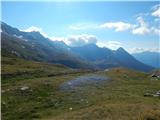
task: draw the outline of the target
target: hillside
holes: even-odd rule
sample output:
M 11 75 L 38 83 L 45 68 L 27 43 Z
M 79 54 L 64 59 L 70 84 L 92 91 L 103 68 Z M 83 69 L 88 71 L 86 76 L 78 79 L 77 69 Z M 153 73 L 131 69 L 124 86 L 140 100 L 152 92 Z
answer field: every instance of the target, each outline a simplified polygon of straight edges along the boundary
M 84 69 L 104 69 L 116 67 L 124 67 L 141 71 L 148 72 L 155 68 L 149 66 L 142 63 L 137 60 L 126 51 L 122 48 L 120 48 L 115 51 L 111 50 L 107 48 L 101 48 L 94 44 L 90 44 L 79 47 L 73 47 L 67 46 L 64 42 L 54 41 L 49 40 L 51 39 L 46 38 L 39 33 L 41 32 L 24 32 L 10 26 L 5 23 L 1 22 L 2 32 L 1 36 L 2 40 L 2 55 L 7 57 L 9 55 L 13 56 L 14 55 L 27 60 L 31 60 L 44 62 L 51 63 L 59 63 L 69 67 L 79 69 L 79 68 Z
M 120 48 L 114 51 L 107 48 L 101 48 L 94 44 L 90 44 L 88 45 L 87 45 L 79 47 L 72 47 L 71 50 L 78 55 L 83 59 L 90 62 L 94 64 L 100 68 L 106 69 L 107 68 L 120 67 L 124 67 L 136 70 L 143 71 L 147 72 L 152 70 L 154 68 L 150 66 L 136 60 L 135 58 L 122 48 Z
M 2 104 L 2 120 L 23 120 L 21 119 L 29 120 L 34 120 L 32 119 L 41 120 L 81 120 L 85 119 L 94 120 L 98 119 L 123 120 L 142 120 L 151 119 L 156 120 L 160 119 L 160 106 L 160 102 L 158 97 L 145 97 L 144 95 L 147 93 L 155 94 L 159 89 L 160 81 L 155 78 L 150 77 L 150 74 L 135 71 L 123 68 L 118 68 L 110 69 L 107 71 L 94 71 L 74 70 L 59 64 L 50 64 L 38 62 L 31 61 L 27 61 L 19 58 L 13 57 L 15 58 L 2 57 L 2 85 L 1 83 L 2 91 L 2 95 L 1 100 Z M 62 86 L 65 84 L 70 86 L 72 83 L 77 86 L 74 90 L 62 89 Z M 81 78 L 88 80 L 91 77 L 89 84 L 84 81 L 84 85 L 79 85 L 78 81 Z M 77 83 L 70 82 L 72 81 L 77 81 Z M 102 76 L 104 80 L 100 80 Z M 94 81 L 97 79 L 99 81 Z
M 154 67 L 156 68 L 160 68 L 160 53 L 158 52 L 153 52 L 145 51 L 147 52 L 137 53 L 132 54 L 137 60 L 141 61 L 141 62 Z
M 22 32 L 15 28 L 13 28 L 10 26 L 4 23 L 2 23 L 2 31 L 3 31 L 1 35 L 2 53 L 2 56 L 14 55 L 27 60 L 32 60 L 45 62 L 52 63 L 59 63 L 68 66 L 72 68 L 91 68 L 91 65 L 90 65 L 84 61 L 81 60 L 76 56 L 69 53 L 61 47 L 59 46 L 62 46 L 61 41 L 59 44 L 56 42 L 52 42 L 52 41 L 48 39 L 43 37 L 39 32 Z

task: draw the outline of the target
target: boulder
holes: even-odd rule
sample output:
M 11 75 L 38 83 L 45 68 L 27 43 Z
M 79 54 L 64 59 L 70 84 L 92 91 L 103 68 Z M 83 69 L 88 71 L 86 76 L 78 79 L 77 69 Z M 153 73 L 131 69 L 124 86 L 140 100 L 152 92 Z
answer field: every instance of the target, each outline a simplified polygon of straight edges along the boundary
M 145 93 L 144 96 L 145 97 L 152 97 L 153 95 L 149 93 Z
M 31 89 L 27 86 L 23 86 L 19 89 L 22 91 L 25 91 Z

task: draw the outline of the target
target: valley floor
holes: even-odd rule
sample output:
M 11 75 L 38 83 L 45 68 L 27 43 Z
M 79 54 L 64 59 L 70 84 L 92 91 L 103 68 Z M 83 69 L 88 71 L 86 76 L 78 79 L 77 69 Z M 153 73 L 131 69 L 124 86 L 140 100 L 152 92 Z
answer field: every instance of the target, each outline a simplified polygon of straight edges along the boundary
M 105 71 L 76 70 L 71 69 L 61 65 L 56 64 L 54 65 L 43 63 L 21 60 L 23 59 L 2 57 L 2 72 L 1 89 L 2 95 L 1 99 L 2 113 L 2 120 L 69 120 L 160 120 L 160 97 L 153 95 L 160 90 L 160 81 L 156 78 L 152 78 L 149 74 L 130 70 L 122 68 L 116 68 Z M 73 80 L 85 75 L 90 76 L 101 76 L 109 78 L 109 80 L 104 81 L 100 84 L 96 82 L 94 85 L 90 84 L 86 84 L 78 86 L 72 90 L 61 89 L 61 85 L 68 81 Z

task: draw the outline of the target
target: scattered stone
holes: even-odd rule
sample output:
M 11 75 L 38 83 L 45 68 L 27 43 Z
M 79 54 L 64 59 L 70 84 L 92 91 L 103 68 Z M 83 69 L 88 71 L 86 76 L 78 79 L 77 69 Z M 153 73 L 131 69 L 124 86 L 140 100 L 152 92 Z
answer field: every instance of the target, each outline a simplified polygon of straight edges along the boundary
M 5 105 L 6 105 L 6 102 L 3 101 L 2 104 Z
M 84 101 L 84 99 L 81 99 L 81 101 Z
M 1 93 L 5 93 L 5 90 L 1 90 Z
M 123 77 L 128 78 L 128 75 L 126 74 L 123 75 L 125 76 Z
M 10 89 L 5 90 L 8 91 L 10 91 Z
M 36 46 L 34 45 L 33 43 L 31 46 L 32 48 Z
M 152 76 L 153 77 L 157 77 L 154 73 Z
M 155 93 L 157 94 L 154 94 L 154 97 L 160 97 L 160 90 Z
M 29 88 L 28 86 L 24 86 L 20 88 L 21 91 L 25 91 L 30 89 Z
M 145 93 L 144 96 L 147 97 L 160 97 L 160 90 L 158 91 L 157 92 L 153 94 L 149 93 Z
M 108 69 L 103 70 L 106 72 L 110 70 Z
M 160 90 L 156 92 L 158 93 L 156 94 L 159 94 L 160 96 Z
M 72 83 L 70 82 L 68 82 L 68 85 L 72 85 Z
M 21 39 L 24 40 L 25 42 L 29 41 L 26 39 Z
M 32 92 L 34 90 L 31 89 L 28 91 Z
M 48 81 L 44 82 L 44 85 L 49 86 L 51 83 Z
M 155 94 L 153 94 L 153 97 L 159 97 L 159 95 Z
M 153 78 L 160 78 L 160 70 L 157 70 L 153 72 L 151 76 Z
M 21 55 L 16 51 L 13 51 L 12 49 L 11 53 L 16 55 L 19 56 Z
M 25 46 L 20 46 L 23 48 L 25 48 Z
M 145 93 L 144 96 L 147 97 L 151 97 L 153 95 L 149 93 Z

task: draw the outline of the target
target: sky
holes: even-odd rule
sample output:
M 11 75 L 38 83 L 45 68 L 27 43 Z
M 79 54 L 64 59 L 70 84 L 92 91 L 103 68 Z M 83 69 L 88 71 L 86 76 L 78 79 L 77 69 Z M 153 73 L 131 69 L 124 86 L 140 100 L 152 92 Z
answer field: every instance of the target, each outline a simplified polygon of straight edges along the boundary
M 19 29 L 19 30 L 28 32 L 35 31 L 39 31 L 43 35 L 48 38 L 52 40 L 64 41 L 67 45 L 72 46 L 80 46 L 85 45 L 91 43 L 96 44 L 101 47 L 106 47 L 114 50 L 120 47 L 122 47 L 131 53 L 147 51 L 160 51 L 160 14 L 160 3 L 157 1 L 152 2 L 150 1 L 132 2 L 126 1 L 122 2 L 118 1 L 109 2 L 105 1 L 95 2 L 92 1 L 88 2 L 81 1 L 77 2 L 69 1 L 65 2 L 53 2 L 49 1 L 45 2 L 38 2 L 28 1 L 22 2 L 14 1 L 3 1 L 1 4 L 2 11 L 1 16 L 1 21 Z

